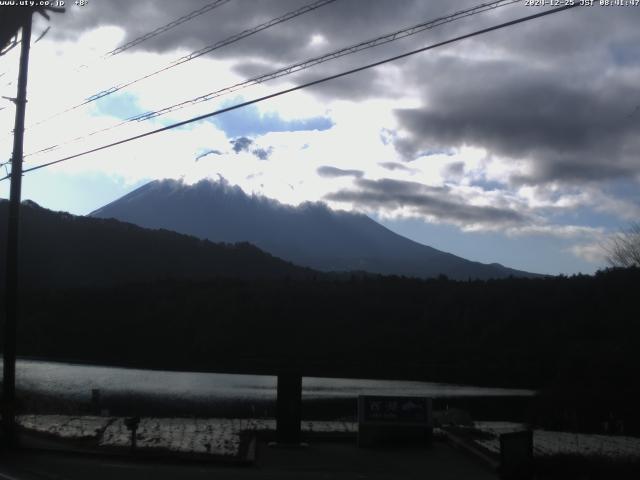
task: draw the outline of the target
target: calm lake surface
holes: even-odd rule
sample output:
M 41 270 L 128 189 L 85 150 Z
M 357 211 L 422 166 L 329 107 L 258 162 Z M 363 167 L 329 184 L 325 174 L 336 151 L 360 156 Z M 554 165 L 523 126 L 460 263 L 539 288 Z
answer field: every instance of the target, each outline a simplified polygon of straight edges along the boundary
M 225 400 L 262 400 L 275 399 L 276 377 L 270 376 L 164 371 L 95 366 L 31 360 L 18 360 L 16 369 L 17 389 L 53 394 L 57 396 L 78 399 L 89 399 L 92 389 L 99 389 L 104 393 L 154 394 L 169 397 L 197 399 L 201 398 Z M 361 394 L 378 395 L 409 395 L 434 397 L 467 396 L 528 396 L 536 393 L 530 390 L 492 388 L 429 382 L 315 378 L 306 376 L 303 380 L 303 396 L 307 398 L 352 398 Z

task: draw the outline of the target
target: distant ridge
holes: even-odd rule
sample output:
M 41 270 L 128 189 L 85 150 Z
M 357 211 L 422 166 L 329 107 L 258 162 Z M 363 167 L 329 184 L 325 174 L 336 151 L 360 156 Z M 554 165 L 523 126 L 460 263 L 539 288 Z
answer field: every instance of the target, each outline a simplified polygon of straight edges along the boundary
M 149 228 L 162 228 L 217 242 L 248 242 L 271 254 L 299 265 L 323 271 L 361 271 L 426 278 L 444 275 L 452 279 L 482 279 L 515 277 L 531 277 L 539 275 L 508 268 L 496 263 L 486 264 L 471 261 L 410 240 L 391 231 L 364 215 L 332 210 L 322 203 L 305 203 L 297 207 L 286 206 L 265 197 L 247 195 L 238 187 L 234 187 L 223 181 L 203 180 L 191 186 L 175 180 L 152 181 L 89 215 L 98 218 L 113 218 Z
M 91 218 L 47 210 L 30 201 L 22 203 L 21 224 L 21 280 L 25 286 L 46 288 L 108 286 L 136 283 L 146 283 L 170 279 L 207 280 L 214 278 L 294 278 L 311 277 L 314 272 L 276 258 L 247 243 L 232 245 L 215 244 L 201 239 L 165 230 L 151 230 L 112 219 Z M 0 253 L 5 251 L 8 202 L 0 199 Z M 0 284 L 4 282 L 4 269 L 0 270 Z

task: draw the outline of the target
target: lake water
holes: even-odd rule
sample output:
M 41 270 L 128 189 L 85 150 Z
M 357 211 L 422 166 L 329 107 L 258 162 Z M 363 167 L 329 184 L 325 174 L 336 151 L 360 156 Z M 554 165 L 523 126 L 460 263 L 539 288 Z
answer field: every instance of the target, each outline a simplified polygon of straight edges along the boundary
M 276 398 L 276 377 L 270 376 L 148 370 L 95 366 L 30 360 L 18 360 L 16 369 L 17 389 L 46 393 L 65 398 L 90 399 L 91 389 L 99 389 L 104 393 L 154 394 L 169 397 L 197 399 L 201 398 L 225 400 L 266 400 Z M 362 394 L 375 395 L 408 395 L 437 397 L 494 396 L 528 396 L 535 392 L 528 390 L 492 388 L 429 382 L 352 379 L 338 379 L 303 377 L 303 398 L 352 398 Z

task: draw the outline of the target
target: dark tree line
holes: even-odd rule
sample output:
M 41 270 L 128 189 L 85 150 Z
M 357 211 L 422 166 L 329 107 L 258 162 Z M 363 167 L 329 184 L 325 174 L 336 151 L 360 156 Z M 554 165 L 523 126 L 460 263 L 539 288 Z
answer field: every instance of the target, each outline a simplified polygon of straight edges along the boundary
M 130 366 L 177 369 L 266 369 L 294 365 L 315 374 L 392 378 L 396 377 L 497 386 L 532 387 L 554 396 L 553 410 L 568 402 L 571 409 L 584 402 L 603 411 L 629 412 L 630 404 L 640 399 L 640 391 L 635 379 L 640 366 L 640 305 L 637 301 L 640 269 L 608 270 L 591 276 L 458 282 L 441 279 L 426 280 L 360 275 L 271 280 L 220 279 L 206 282 L 170 281 L 99 289 L 35 290 L 25 293 L 19 332 L 19 355 Z
M 640 357 L 640 306 L 636 299 L 640 277 L 639 269 L 601 271 L 594 276 L 584 276 L 461 282 L 353 275 L 300 280 L 261 280 L 221 279 L 205 282 L 165 281 L 108 288 L 34 290 L 24 293 L 20 337 L 21 354 L 149 366 L 199 366 L 206 368 L 229 359 L 295 359 L 322 364 L 406 365 L 412 376 L 439 376 L 439 369 L 452 380 L 482 383 L 540 387 L 560 376 L 576 377 L 606 370 L 611 378 L 635 365 Z
M 220 245 L 166 231 L 152 231 L 116 221 L 76 217 L 27 205 L 23 212 L 22 257 L 23 288 L 18 351 L 23 356 L 153 368 L 264 371 L 293 366 L 313 374 L 407 378 L 541 389 L 550 400 L 545 408 L 559 411 L 558 416 L 572 417 L 579 403 L 585 411 L 623 412 L 630 417 L 640 395 L 635 379 L 640 366 L 640 305 L 637 299 L 640 268 L 612 269 L 589 276 L 526 278 L 480 281 L 449 281 L 444 277 L 428 280 L 358 274 L 322 274 L 279 260 L 248 244 Z M 0 220 L 7 206 L 0 201 Z M 0 221 L 0 253 L 4 238 Z

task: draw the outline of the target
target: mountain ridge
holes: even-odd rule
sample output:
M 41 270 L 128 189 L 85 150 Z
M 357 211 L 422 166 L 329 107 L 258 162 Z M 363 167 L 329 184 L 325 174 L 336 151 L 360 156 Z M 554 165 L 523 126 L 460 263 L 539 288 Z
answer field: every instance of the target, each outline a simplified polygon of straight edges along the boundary
M 296 207 L 285 205 L 266 197 L 245 194 L 240 187 L 230 185 L 225 181 L 202 180 L 190 186 L 175 180 L 155 180 L 88 214 L 98 218 L 114 218 L 149 228 L 162 228 L 218 242 L 248 242 L 273 255 L 299 265 L 322 271 L 364 271 L 376 274 L 392 274 L 412 277 L 429 278 L 441 275 L 460 280 L 517 277 L 535 277 L 540 275 L 508 268 L 496 263 L 488 264 L 471 261 L 403 237 L 379 224 L 364 214 L 332 210 L 324 203 L 306 202 Z
M 235 278 L 242 279 L 311 278 L 315 272 L 276 258 L 247 243 L 227 244 L 215 244 L 209 241 L 167 230 L 150 230 L 133 224 L 112 219 L 103 219 L 72 215 L 66 212 L 55 212 L 39 206 L 34 202 L 27 200 L 22 203 L 21 214 L 20 260 L 21 280 L 26 286 L 38 288 L 69 287 L 101 287 L 137 283 L 149 283 L 171 279 L 203 281 L 215 278 Z M 0 252 L 5 251 L 8 202 L 0 198 Z M 0 285 L 4 282 L 4 269 L 0 273 Z

